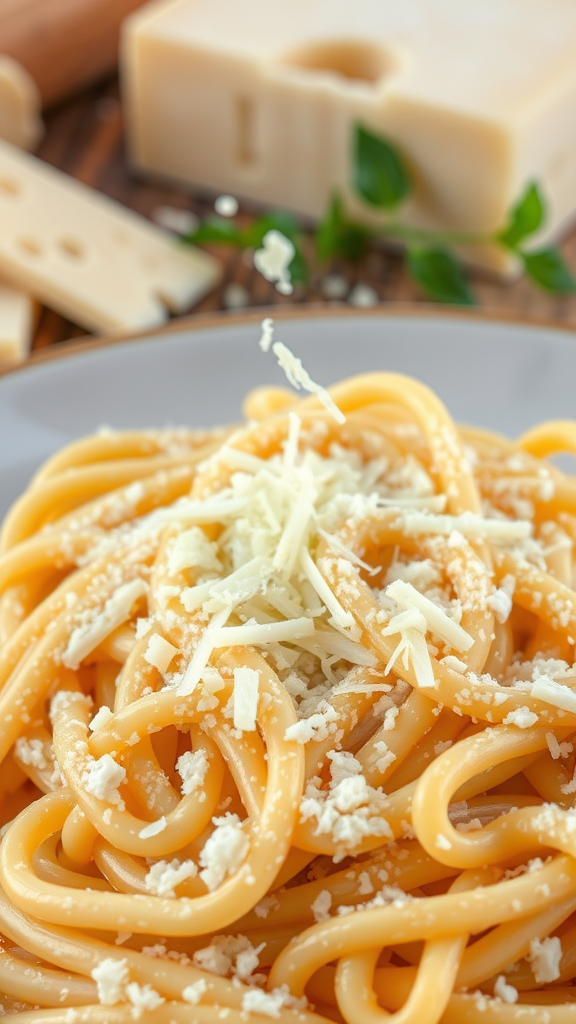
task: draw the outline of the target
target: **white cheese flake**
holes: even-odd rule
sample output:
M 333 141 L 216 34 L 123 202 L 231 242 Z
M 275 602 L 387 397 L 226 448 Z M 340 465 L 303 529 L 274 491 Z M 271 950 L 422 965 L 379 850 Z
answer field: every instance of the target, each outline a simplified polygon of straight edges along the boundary
M 115 760 L 107 753 L 98 759 L 89 761 L 82 777 L 82 784 L 85 791 L 96 798 L 118 806 L 122 810 L 124 805 L 117 788 L 126 781 L 126 771 L 123 766 L 117 764 Z
M 259 673 L 248 667 L 234 668 L 233 676 L 234 680 L 234 712 L 233 719 L 234 727 L 243 731 L 254 731 L 256 727 L 259 692 Z
M 182 1000 L 192 1005 L 196 1005 L 200 1002 L 202 997 L 207 991 L 208 987 L 205 979 L 201 978 L 195 982 L 185 987 L 182 993 Z
M 166 673 L 171 662 L 178 652 L 178 648 L 172 644 L 163 637 L 155 633 L 150 638 L 145 652 L 143 656 L 145 661 L 160 672 L 162 676 Z
M 175 858 L 170 862 L 161 860 L 151 866 L 145 878 L 145 886 L 152 893 L 160 897 L 175 898 L 175 888 L 185 880 L 196 877 L 198 870 L 196 864 L 190 859 L 182 861 Z
M 417 609 L 424 617 L 430 630 L 457 651 L 468 651 L 474 643 L 473 638 L 447 615 L 439 606 L 418 591 L 409 583 L 402 580 L 397 580 L 387 585 L 386 594 L 391 597 L 402 610 Z
M 91 976 L 96 983 L 99 1002 L 103 1005 L 115 1005 L 124 999 L 124 989 L 128 979 L 128 963 L 126 959 L 105 958 L 92 970 Z
M 214 830 L 207 840 L 199 856 L 199 862 L 203 869 L 200 873 L 200 877 L 211 893 L 228 877 L 236 872 L 247 856 L 249 848 L 249 839 L 243 829 L 242 823 L 236 814 L 228 813 L 221 817 L 213 818 Z
M 164 816 L 152 822 L 139 831 L 138 836 L 142 839 L 150 838 L 162 832 L 167 827 L 167 822 L 165 816 Z
M 503 725 L 514 725 L 521 729 L 530 728 L 538 722 L 538 715 L 530 711 L 528 707 L 523 706 L 509 712 L 503 720 Z
M 189 795 L 201 788 L 205 780 L 209 766 L 208 757 L 204 749 L 200 749 L 196 751 L 187 751 L 180 756 L 176 762 L 176 769 L 182 781 L 182 795 Z
M 541 939 L 533 939 L 530 944 L 530 953 L 526 958 L 530 965 L 537 984 L 546 984 L 557 980 L 561 973 L 560 966 L 563 953 L 559 936 L 554 936 Z
M 576 694 L 572 689 L 565 685 L 559 683 L 545 675 L 540 675 L 533 684 L 530 693 L 532 697 L 571 713 L 576 713 Z
M 518 992 L 516 988 L 507 983 L 504 975 L 499 975 L 494 986 L 494 995 L 499 998 L 504 1002 L 508 1004 L 512 1004 L 518 1002 Z
M 62 656 L 62 662 L 68 669 L 77 670 L 85 658 L 89 656 L 101 642 L 130 617 L 135 602 L 147 592 L 147 586 L 143 580 L 134 580 L 122 585 L 106 603 L 104 608 L 100 613 L 96 614 L 86 623 L 74 629 L 71 634 L 66 648 Z

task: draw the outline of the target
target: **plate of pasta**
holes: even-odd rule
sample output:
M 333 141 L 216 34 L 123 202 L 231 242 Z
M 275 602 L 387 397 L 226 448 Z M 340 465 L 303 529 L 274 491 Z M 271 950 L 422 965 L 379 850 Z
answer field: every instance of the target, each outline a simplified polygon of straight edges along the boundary
M 513 1024 L 572 1024 L 576 1019 L 576 592 L 575 588 L 576 480 L 561 468 L 556 456 L 576 453 L 576 424 L 571 421 L 576 350 L 571 333 L 456 318 L 366 314 L 277 320 L 213 326 L 97 348 L 38 364 L 0 379 L 0 427 L 11 444 L 0 449 L 0 485 L 6 510 L 0 536 L 0 1015 L 21 1024 L 270 1024 Z

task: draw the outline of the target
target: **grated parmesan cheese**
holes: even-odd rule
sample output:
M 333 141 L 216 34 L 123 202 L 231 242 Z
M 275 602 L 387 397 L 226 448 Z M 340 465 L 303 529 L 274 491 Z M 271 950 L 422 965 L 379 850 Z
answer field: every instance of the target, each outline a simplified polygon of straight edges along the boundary
M 182 781 L 182 795 L 190 795 L 202 786 L 205 780 L 209 766 L 208 757 L 204 749 L 200 749 L 196 751 L 187 751 L 180 756 L 176 762 L 176 769 Z
M 327 890 L 322 890 L 311 904 L 311 910 L 313 914 L 315 922 L 318 923 L 330 919 L 330 910 L 332 903 L 332 898 L 331 893 Z
M 82 784 L 86 792 L 99 799 L 118 806 L 120 810 L 124 810 L 124 802 L 121 798 L 117 788 L 126 781 L 126 772 L 123 766 L 117 764 L 109 754 L 105 754 L 98 759 L 89 761 L 85 771 L 82 776 Z
M 136 982 L 131 982 L 126 986 L 125 993 L 128 1000 L 133 1006 L 132 1016 L 136 1019 L 140 1017 L 143 1011 L 152 1011 L 156 1009 L 165 1002 L 164 998 L 148 984 L 142 985 Z
M 156 896 L 175 898 L 175 888 L 184 881 L 197 875 L 198 871 L 196 864 L 190 859 L 182 861 L 175 858 L 170 862 L 161 860 L 151 866 L 145 878 L 145 887 Z
M 541 940 L 537 938 L 532 940 L 530 944 L 530 954 L 525 958 L 530 964 L 537 984 L 546 984 L 557 980 L 561 974 L 560 966 L 563 953 L 561 941 L 558 935 Z
M 274 1018 L 280 1018 L 282 1009 L 303 1009 L 307 1003 L 305 998 L 298 999 L 290 994 L 286 986 L 267 992 L 254 987 L 242 995 L 242 1011 L 255 1013 Z
M 221 817 L 213 818 L 214 830 L 207 840 L 199 856 L 199 862 L 203 869 L 200 873 L 200 877 L 210 892 L 217 888 L 226 878 L 235 873 L 247 856 L 249 848 L 249 840 L 243 829 L 242 823 L 236 814 L 227 813 Z
M 147 648 L 143 656 L 145 661 L 160 672 L 163 676 L 166 673 L 171 662 L 179 650 L 163 637 L 155 633 L 150 637 Z
M 386 595 L 392 598 L 402 610 L 417 609 L 424 618 L 430 630 L 456 650 L 461 651 L 468 651 L 474 643 L 473 638 L 447 615 L 439 606 L 418 591 L 408 582 L 398 579 L 388 585 L 386 589 Z
M 90 731 L 95 732 L 99 730 L 109 723 L 113 717 L 113 714 L 110 708 L 105 705 L 102 705 L 94 716 L 89 724 Z
M 518 1002 L 518 992 L 516 988 L 506 983 L 505 975 L 499 975 L 494 986 L 494 995 L 499 998 L 504 1002 L 508 1004 L 512 1004 Z
M 280 342 L 272 343 L 272 337 L 273 321 L 267 317 L 262 324 L 262 336 L 260 340 L 260 347 L 267 352 L 271 346 L 281 368 L 284 372 L 290 384 L 297 390 L 303 389 L 311 394 L 315 394 L 326 409 L 340 425 L 346 421 L 346 417 L 334 402 L 326 389 L 314 382 L 302 365 L 301 360 L 294 355 L 287 346 Z
M 74 629 L 71 634 L 66 648 L 62 656 L 62 662 L 68 669 L 77 670 L 84 659 L 94 651 L 104 639 L 130 617 L 135 602 L 147 592 L 147 586 L 143 580 L 134 580 L 122 585 L 106 603 L 103 610 L 88 622 Z
M 256 726 L 259 692 L 259 673 L 248 667 L 234 668 L 233 676 L 234 680 L 234 712 L 233 719 L 234 727 L 243 731 L 254 731 Z
M 200 1002 L 202 997 L 206 992 L 208 988 L 206 981 L 202 977 L 195 982 L 185 987 L 182 993 L 182 1000 L 192 1005 L 196 1005 Z
M 567 686 L 559 683 L 545 675 L 540 675 L 536 680 L 533 685 L 530 692 L 531 696 L 568 712 L 576 713 L 576 693 Z
M 513 710 L 508 713 L 503 720 L 503 725 L 514 725 L 522 729 L 530 728 L 538 722 L 538 715 L 530 711 L 528 707 L 524 706 Z
M 91 976 L 96 983 L 99 1002 L 103 1005 L 114 1005 L 122 1001 L 124 997 L 124 988 L 128 980 L 128 964 L 126 959 L 106 958 L 99 962 L 97 966 L 91 971 Z
M 140 839 L 145 839 L 150 838 L 162 832 L 166 828 L 167 824 L 166 818 L 163 815 L 162 817 L 152 822 L 141 830 L 138 834 Z

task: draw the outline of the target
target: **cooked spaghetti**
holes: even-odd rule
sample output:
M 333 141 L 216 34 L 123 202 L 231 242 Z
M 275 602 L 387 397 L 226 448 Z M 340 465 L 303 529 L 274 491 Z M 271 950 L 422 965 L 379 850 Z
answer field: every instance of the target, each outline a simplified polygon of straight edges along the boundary
M 483 431 L 456 427 L 434 394 L 410 378 L 375 373 L 339 384 L 329 394 L 344 415 L 334 418 L 316 396 L 299 401 L 285 391 L 261 389 L 246 401 L 247 426 L 216 432 L 106 432 L 71 445 L 46 463 L 4 521 L 0 565 L 1 678 L 0 990 L 6 1019 L 61 1024 L 151 1022 L 342 1021 L 352 1024 L 484 1024 L 528 1019 L 533 1024 L 576 1022 L 576 781 L 575 560 L 576 482 L 544 459 L 561 450 L 576 452 L 576 424 L 543 424 L 513 443 Z

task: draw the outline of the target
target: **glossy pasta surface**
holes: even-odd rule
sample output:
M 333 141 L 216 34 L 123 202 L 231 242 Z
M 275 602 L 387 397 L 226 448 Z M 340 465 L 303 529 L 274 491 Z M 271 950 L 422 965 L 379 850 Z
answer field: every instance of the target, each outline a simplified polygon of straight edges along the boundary
M 516 441 L 455 425 L 436 395 L 409 377 L 377 373 L 344 381 L 329 392 L 346 419 L 340 424 L 314 397 L 301 401 L 287 392 L 265 388 L 247 396 L 245 426 L 217 431 L 106 432 L 68 446 L 41 469 L 3 523 L 0 560 L 0 1005 L 6 1020 L 56 1024 L 163 1024 L 344 1021 L 348 1024 L 512 1024 L 576 1024 L 576 974 L 576 594 L 575 589 L 576 483 L 549 460 L 560 451 L 576 452 L 576 424 L 544 423 Z

